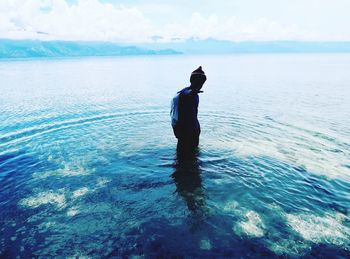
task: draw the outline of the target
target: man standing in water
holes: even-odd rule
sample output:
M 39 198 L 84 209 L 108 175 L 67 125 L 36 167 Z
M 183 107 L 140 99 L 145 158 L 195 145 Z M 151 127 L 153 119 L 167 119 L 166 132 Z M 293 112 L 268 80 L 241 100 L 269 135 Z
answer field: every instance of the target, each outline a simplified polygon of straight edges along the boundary
M 193 149 L 197 147 L 199 143 L 200 125 L 197 118 L 198 110 L 199 98 L 198 93 L 201 93 L 200 89 L 201 89 L 206 80 L 206 76 L 202 69 L 201 65 L 200 67 L 193 71 L 190 78 L 191 85 L 179 91 L 172 101 L 171 110 L 172 125 L 175 135 L 178 140 L 178 148 Z

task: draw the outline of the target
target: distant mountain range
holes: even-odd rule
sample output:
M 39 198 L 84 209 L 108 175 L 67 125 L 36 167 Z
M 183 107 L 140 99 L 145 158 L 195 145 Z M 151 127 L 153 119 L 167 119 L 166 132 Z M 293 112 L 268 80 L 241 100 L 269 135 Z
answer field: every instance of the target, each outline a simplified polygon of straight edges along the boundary
M 180 54 L 182 53 L 171 49 L 159 49 L 155 50 L 133 46 L 123 46 L 119 44 L 104 42 L 80 42 L 58 41 L 48 41 L 26 40 L 16 40 L 0 39 L 0 59 L 27 58 L 50 57 L 73 57 L 96 56 L 118 56 L 141 55 L 166 55 Z
M 81 42 L 59 41 L 18 40 L 0 39 L 0 59 L 30 58 L 47 57 L 73 57 L 96 56 L 119 56 L 142 55 L 163 55 L 186 54 L 219 54 L 242 53 L 343 53 L 350 52 L 350 42 L 310 42 L 288 41 L 242 42 L 234 42 L 211 39 L 203 40 L 189 39 L 185 41 L 180 41 L 168 43 L 155 42 L 151 43 L 129 45 L 104 42 Z
M 182 42 L 141 44 L 136 46 L 147 48 L 157 49 L 166 48 L 173 49 L 181 52 L 185 54 L 215 54 L 238 53 L 337 53 L 350 52 L 350 42 L 313 42 L 291 41 L 248 41 L 236 42 L 211 39 L 203 40 L 189 39 Z

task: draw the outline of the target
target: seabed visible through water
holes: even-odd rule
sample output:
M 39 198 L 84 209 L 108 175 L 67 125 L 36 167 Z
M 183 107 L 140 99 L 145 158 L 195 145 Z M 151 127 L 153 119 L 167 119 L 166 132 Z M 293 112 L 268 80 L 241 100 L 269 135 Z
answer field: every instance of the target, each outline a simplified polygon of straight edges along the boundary
M 350 110 L 350 92 L 349 55 L 259 55 L 98 58 L 69 60 L 0 61 L 1 92 L 0 106 L 0 258 L 50 258 L 187 257 L 203 258 L 238 257 L 249 258 L 272 257 L 346 258 L 350 256 L 350 118 L 346 111 Z M 176 152 L 176 140 L 173 135 L 169 119 L 170 99 L 176 91 L 186 86 L 188 72 L 197 66 L 199 61 L 209 78 L 200 97 L 199 119 L 202 129 L 199 149 L 192 156 L 180 157 Z

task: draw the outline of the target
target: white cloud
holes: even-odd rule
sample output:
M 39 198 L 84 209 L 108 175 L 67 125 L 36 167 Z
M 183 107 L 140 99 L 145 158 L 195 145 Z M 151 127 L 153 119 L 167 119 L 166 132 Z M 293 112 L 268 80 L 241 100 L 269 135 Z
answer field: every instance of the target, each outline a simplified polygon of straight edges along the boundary
M 308 39 L 303 35 L 307 35 L 307 34 L 298 29 L 296 25 L 284 26 L 276 22 L 265 19 L 259 19 L 250 23 L 242 23 L 237 17 L 220 18 L 215 13 L 206 17 L 198 13 L 194 13 L 186 26 L 186 24 L 169 24 L 164 26 L 162 30 L 158 34 L 163 36 L 168 39 L 173 38 L 187 38 L 194 37 L 202 39 L 211 38 L 226 40 L 287 40 Z
M 5 38 L 28 38 L 51 39 L 74 40 L 98 40 L 121 41 L 145 41 L 152 33 L 152 26 L 149 20 L 147 20 L 139 10 L 135 8 L 128 8 L 121 6 L 116 6 L 109 4 L 103 4 L 96 0 L 81 0 L 75 5 L 69 5 L 63 0 L 32 0 L 20 1 L 16 0 L 12 2 L 1 2 L 0 7 L 0 37 Z
M 149 42 L 154 35 L 160 36 L 167 40 L 174 38 L 184 39 L 194 37 L 202 39 L 211 38 L 230 40 L 314 40 L 323 39 L 320 33 L 311 32 L 293 23 L 284 23 L 270 18 L 258 17 L 252 18 L 248 21 L 239 16 L 228 16 L 212 13 L 203 14 L 198 11 L 184 14 L 180 10 L 174 10 L 181 19 L 164 19 L 164 14 L 160 20 L 161 10 L 171 13 L 171 7 L 164 4 L 132 5 L 125 6 L 118 4 L 103 3 L 97 0 L 80 0 L 70 5 L 64 0 L 14 0 L 10 1 L 0 0 L 0 38 L 25 38 L 49 40 L 53 39 L 66 40 L 98 40 L 120 42 Z M 152 17 L 152 9 L 156 10 Z

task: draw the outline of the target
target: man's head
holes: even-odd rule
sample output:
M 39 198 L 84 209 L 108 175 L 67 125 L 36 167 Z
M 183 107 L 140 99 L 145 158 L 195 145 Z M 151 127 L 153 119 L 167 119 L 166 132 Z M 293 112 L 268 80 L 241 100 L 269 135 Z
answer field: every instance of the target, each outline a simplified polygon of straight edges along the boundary
M 201 89 L 206 80 L 206 76 L 201 66 L 195 70 L 191 73 L 190 82 L 191 82 L 191 86 L 190 87 L 195 90 L 198 91 Z

